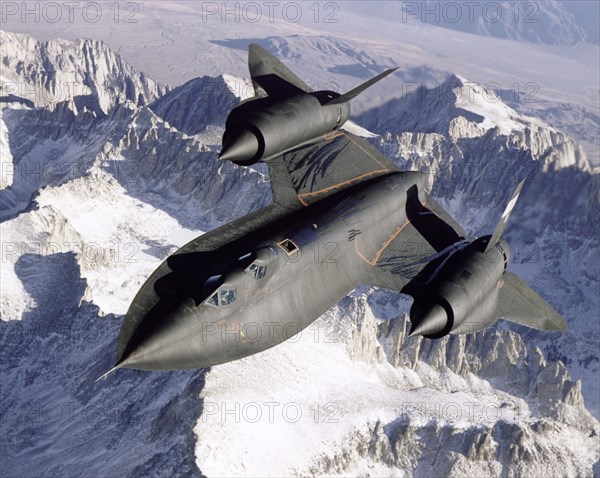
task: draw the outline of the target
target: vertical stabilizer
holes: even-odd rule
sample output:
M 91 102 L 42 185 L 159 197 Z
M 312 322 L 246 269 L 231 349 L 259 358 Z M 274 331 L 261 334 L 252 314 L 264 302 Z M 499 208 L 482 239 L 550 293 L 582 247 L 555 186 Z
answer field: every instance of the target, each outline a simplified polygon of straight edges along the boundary
M 486 251 L 496 246 L 502 238 L 502 235 L 507 224 L 511 214 L 517 201 L 525 180 L 526 179 L 522 179 L 519 183 L 516 188 L 502 215 L 501 219 L 494 232 L 486 248 Z
M 255 91 L 260 97 L 261 90 L 270 97 L 281 98 L 289 97 L 312 91 L 303 81 L 281 62 L 270 53 L 262 47 L 256 44 L 249 44 L 249 50 L 248 65 L 252 81 Z

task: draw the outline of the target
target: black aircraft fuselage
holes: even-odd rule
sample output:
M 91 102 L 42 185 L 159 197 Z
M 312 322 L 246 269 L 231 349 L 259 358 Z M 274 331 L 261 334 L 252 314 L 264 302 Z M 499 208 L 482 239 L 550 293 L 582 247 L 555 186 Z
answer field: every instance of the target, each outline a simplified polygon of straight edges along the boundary
M 410 334 L 434 339 L 452 333 L 473 333 L 490 325 L 500 317 L 544 330 L 565 330 L 566 322 L 556 311 L 515 275 L 507 271 L 510 247 L 501 237 L 524 182 L 517 187 L 494 233 L 469 242 L 459 225 L 425 192 L 426 175 L 415 172 L 402 172 L 367 141 L 343 129 L 350 113 L 349 100 L 394 70 L 388 70 L 343 95 L 328 91 L 312 92 L 302 81 L 261 47 L 250 45 L 249 68 L 257 96 L 234 108 L 227 119 L 220 158 L 245 166 L 263 160 L 269 168 L 274 204 L 196 238 L 167 258 L 149 278 L 132 301 L 120 331 L 116 368 L 167 370 L 207 367 L 239 359 L 275 346 L 302 331 L 359 284 L 369 284 L 412 295 Z
M 370 277 L 378 274 L 374 262 L 390 235 L 389 218 L 393 216 L 405 223 L 407 191 L 421 180 L 417 173 L 395 173 L 358 186 L 271 223 L 237 240 L 245 247 L 235 248 L 234 256 L 223 260 L 225 272 L 215 268 L 205 283 L 195 285 L 196 290 L 206 290 L 199 298 L 191 292 L 181 294 L 166 307 L 162 303 L 156 306 L 161 312 L 161 318 L 151 327 L 144 327 L 131 340 L 131 354 L 124 365 L 142 369 L 173 369 L 206 367 L 244 357 L 279 344 L 307 327 L 359 284 L 372 282 Z

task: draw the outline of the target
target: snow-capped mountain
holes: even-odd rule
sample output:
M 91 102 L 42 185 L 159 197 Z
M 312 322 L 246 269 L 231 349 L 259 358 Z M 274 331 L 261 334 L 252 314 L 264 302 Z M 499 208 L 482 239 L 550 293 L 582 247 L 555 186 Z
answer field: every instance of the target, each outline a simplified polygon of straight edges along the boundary
M 28 106 L 43 106 L 50 110 L 59 105 L 69 107 L 74 113 L 90 111 L 96 115 L 106 114 L 118 105 L 126 105 L 130 102 L 136 105 L 145 105 L 165 93 L 165 88 L 158 85 L 142 73 L 137 72 L 102 42 L 88 39 L 84 39 L 73 42 L 57 39 L 44 42 L 38 42 L 28 35 L 16 35 L 3 31 L 1 37 L 3 45 L 2 95 L 6 101 L 16 101 Z
M 197 78 L 175 88 L 165 88 L 130 67 L 104 43 L 90 41 L 41 43 L 26 35 L 3 32 L 3 85 L 25 84 L 36 90 L 53 93 L 62 82 L 78 81 L 87 88 L 82 95 L 55 102 L 33 101 L 23 90 L 1 95 L 2 186 L 1 339 L 0 469 L 3 476 L 135 476 L 198 475 L 221 476 L 342 475 L 346 476 L 465 475 L 591 476 L 599 473 L 597 388 L 598 360 L 598 177 L 577 141 L 537 119 L 515 112 L 490 91 L 455 75 L 436 88 L 393 100 L 357 118 L 357 122 L 382 136 L 372 140 L 402 167 L 430 171 L 432 192 L 473 235 L 491 232 L 515 183 L 524 173 L 531 175 L 507 231 L 516 269 L 567 317 L 567 334 L 543 333 L 501 323 L 479 334 L 430 341 L 406 336 L 409 301 L 399 294 L 361 286 L 299 336 L 264 353 L 208 370 L 152 373 L 122 369 L 99 384 L 93 381 L 112 366 L 119 325 L 133 295 L 152 270 L 173 250 L 195 236 L 271 202 L 265 167 L 242 168 L 216 161 L 226 112 L 249 93 L 247 81 L 227 75 Z

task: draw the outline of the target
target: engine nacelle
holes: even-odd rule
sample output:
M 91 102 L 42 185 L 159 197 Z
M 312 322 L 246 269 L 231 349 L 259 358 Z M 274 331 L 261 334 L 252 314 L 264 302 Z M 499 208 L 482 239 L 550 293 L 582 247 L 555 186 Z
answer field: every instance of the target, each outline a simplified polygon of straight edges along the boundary
M 318 140 L 326 134 L 336 130 L 346 122 L 350 114 L 350 104 L 346 103 L 328 105 L 327 101 L 336 96 L 335 92 L 318 92 L 311 94 L 302 94 L 277 102 L 268 104 L 262 107 L 251 108 L 253 101 L 242 105 L 241 111 L 232 111 L 233 118 L 228 119 L 223 139 L 223 148 L 219 158 L 233 161 L 237 164 L 248 165 L 262 160 L 266 161 L 275 156 L 303 144 Z
M 479 330 L 480 326 L 496 319 L 497 309 L 498 284 L 507 266 L 509 258 L 508 244 L 503 240 L 492 249 L 484 251 L 490 238 L 486 236 L 478 239 L 452 255 L 439 269 L 426 285 L 422 286 L 414 295 L 414 302 L 410 311 L 411 335 L 419 334 L 429 338 L 439 338 L 451 332 L 463 333 L 463 329 Z

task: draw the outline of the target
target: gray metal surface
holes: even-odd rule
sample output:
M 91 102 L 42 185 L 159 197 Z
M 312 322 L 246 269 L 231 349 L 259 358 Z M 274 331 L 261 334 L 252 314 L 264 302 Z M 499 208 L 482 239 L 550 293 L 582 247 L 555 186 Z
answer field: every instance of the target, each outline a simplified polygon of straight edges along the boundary
M 500 238 L 524 182 L 519 184 L 493 236 L 484 236 L 469 242 L 458 223 L 425 193 L 424 176 L 417 172 L 401 172 L 373 146 L 357 136 L 339 129 L 350 113 L 348 103 L 333 103 L 332 98 L 344 98 L 330 92 L 310 92 L 304 83 L 265 50 L 255 45 L 250 47 L 249 67 L 258 97 L 233 109 L 227 121 L 221 158 L 244 164 L 262 160 L 269 165 L 274 204 L 192 240 L 164 261 L 135 296 L 123 322 L 119 340 L 116 369 L 122 367 L 156 370 L 208 367 L 254 354 L 279 344 L 304 329 L 359 284 L 370 284 L 408 294 L 415 299 L 410 312 L 412 333 L 434 339 L 450 333 L 473 333 L 492 324 L 499 317 L 546 330 L 566 330 L 564 319 L 519 278 L 505 271 L 509 260 L 508 244 Z M 350 97 L 386 75 L 381 75 L 350 93 Z

